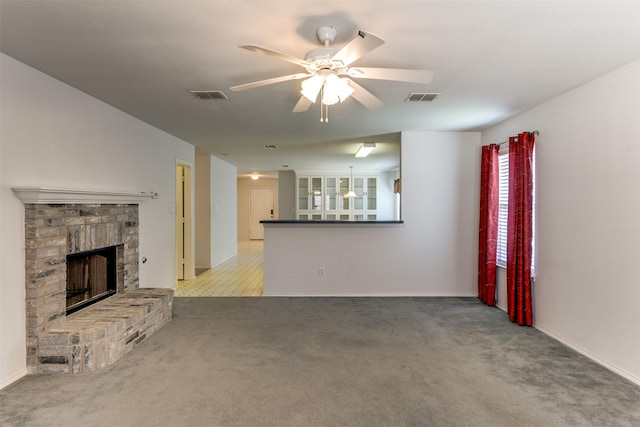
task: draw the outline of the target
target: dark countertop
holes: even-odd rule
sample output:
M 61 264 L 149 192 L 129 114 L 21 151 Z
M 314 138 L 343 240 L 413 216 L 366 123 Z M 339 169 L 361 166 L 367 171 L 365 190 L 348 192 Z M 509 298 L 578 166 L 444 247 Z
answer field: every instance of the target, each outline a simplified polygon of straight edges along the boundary
M 265 225 L 273 224 L 277 225 L 286 224 L 320 225 L 387 225 L 404 224 L 404 221 L 400 220 L 364 220 L 360 221 L 344 220 L 263 220 L 259 222 Z

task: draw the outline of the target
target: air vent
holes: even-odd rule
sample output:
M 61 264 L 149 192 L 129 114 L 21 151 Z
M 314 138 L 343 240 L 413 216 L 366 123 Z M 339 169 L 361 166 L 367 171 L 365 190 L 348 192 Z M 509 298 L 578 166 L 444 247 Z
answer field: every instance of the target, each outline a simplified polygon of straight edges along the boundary
M 219 99 L 228 100 L 229 98 L 221 91 L 188 91 L 197 98 L 201 100 L 215 100 Z
M 439 95 L 441 94 L 437 93 L 411 93 L 405 100 L 405 102 L 428 102 L 432 101 Z
M 279 146 L 275 145 L 266 144 L 264 147 L 265 149 L 270 150 L 277 149 L 278 147 Z

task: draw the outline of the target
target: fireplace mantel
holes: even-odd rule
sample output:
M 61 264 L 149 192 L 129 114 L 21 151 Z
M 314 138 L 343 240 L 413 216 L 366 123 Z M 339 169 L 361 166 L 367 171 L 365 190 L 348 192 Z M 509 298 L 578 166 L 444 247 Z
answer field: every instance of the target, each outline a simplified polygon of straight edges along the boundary
M 25 204 L 98 204 L 102 203 L 107 204 L 138 204 L 150 198 L 155 198 L 158 193 L 148 192 L 126 192 L 116 191 L 86 190 L 63 188 L 33 187 L 13 187 L 12 189 L 16 196 Z

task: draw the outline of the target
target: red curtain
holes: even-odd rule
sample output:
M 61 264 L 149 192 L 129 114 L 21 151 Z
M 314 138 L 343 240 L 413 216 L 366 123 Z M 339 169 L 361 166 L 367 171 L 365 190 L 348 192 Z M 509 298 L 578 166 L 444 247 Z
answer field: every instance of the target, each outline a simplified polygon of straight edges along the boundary
M 533 133 L 526 132 L 509 138 L 509 196 L 507 234 L 507 288 L 508 312 L 510 320 L 521 325 L 531 326 L 533 318 L 531 291 L 532 234 L 533 182 L 533 154 L 535 137 Z
M 499 204 L 499 178 L 498 155 L 499 147 L 495 144 L 482 147 L 481 170 L 480 209 L 479 239 L 478 274 L 478 298 L 490 306 L 496 305 L 495 291 L 496 283 L 496 265 Z

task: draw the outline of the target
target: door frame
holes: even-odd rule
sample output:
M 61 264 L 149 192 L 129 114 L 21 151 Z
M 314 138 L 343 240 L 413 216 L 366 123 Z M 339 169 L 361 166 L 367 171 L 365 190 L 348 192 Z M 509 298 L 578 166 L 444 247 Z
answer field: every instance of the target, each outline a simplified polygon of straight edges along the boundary
M 194 231 L 193 226 L 194 222 L 193 195 L 193 165 L 188 162 L 177 159 L 175 168 L 176 176 L 175 216 L 176 234 L 175 258 L 176 260 L 176 280 L 190 280 L 195 278 L 195 261 L 194 256 L 195 250 Z M 181 213 L 184 212 L 184 229 L 183 227 Z M 184 264 L 181 256 L 184 249 Z

